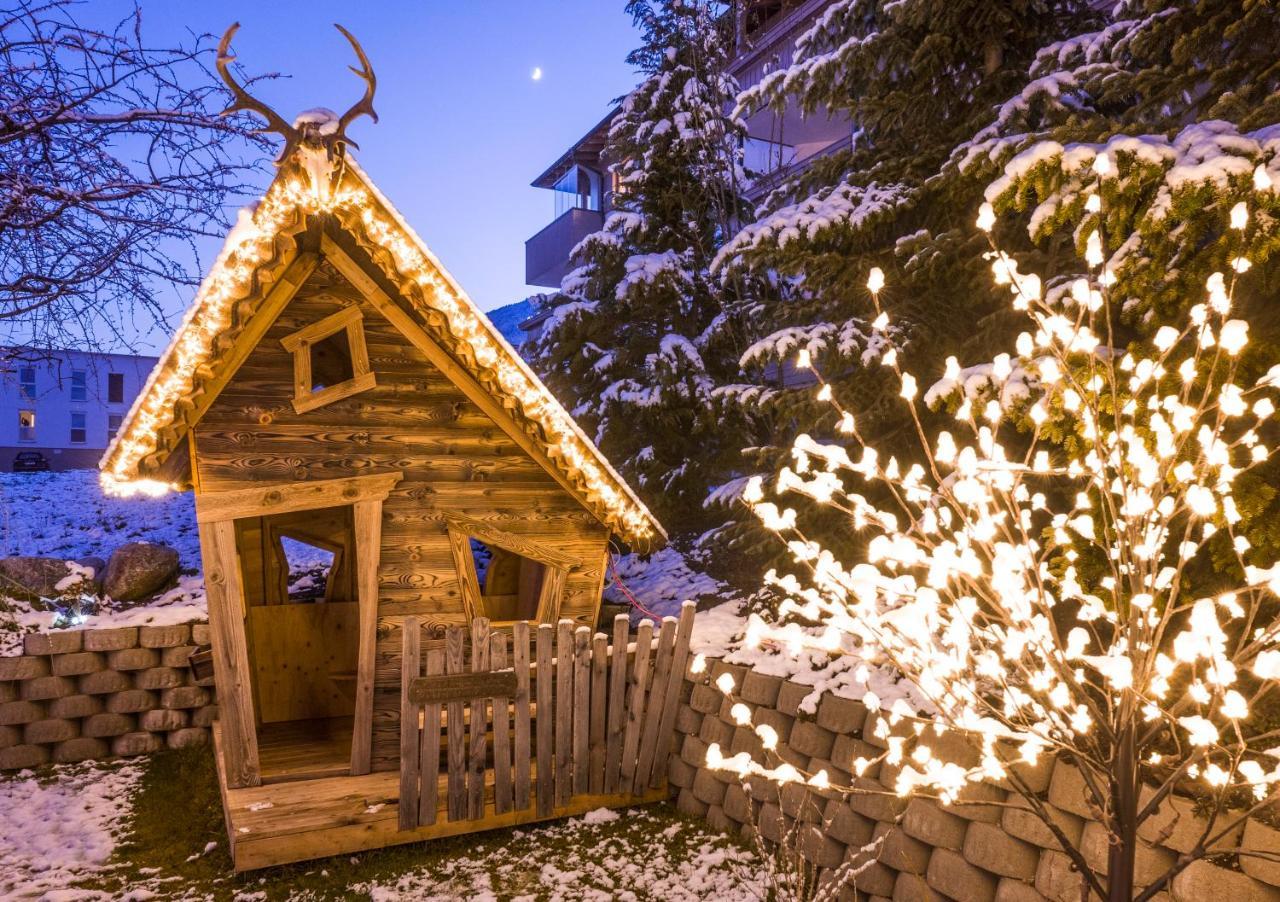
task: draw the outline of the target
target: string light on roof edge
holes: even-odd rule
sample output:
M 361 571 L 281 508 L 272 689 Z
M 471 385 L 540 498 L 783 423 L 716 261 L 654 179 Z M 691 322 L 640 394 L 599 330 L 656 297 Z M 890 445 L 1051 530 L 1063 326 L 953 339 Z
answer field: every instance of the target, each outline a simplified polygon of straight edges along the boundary
M 429 305 L 446 317 L 453 332 L 470 346 L 479 365 L 493 372 L 502 390 L 514 396 L 547 432 L 552 452 L 581 475 L 587 490 L 632 534 L 647 538 L 656 534 L 645 508 L 613 485 L 610 475 L 595 458 L 569 417 L 522 368 L 511 363 L 505 350 L 471 306 L 458 297 L 427 256 L 404 233 L 399 222 L 381 212 L 381 205 L 358 177 L 334 190 L 315 173 L 307 180 L 291 177 L 278 178 L 248 217 L 232 232 L 221 256 L 202 285 L 186 319 L 128 417 L 126 427 L 107 450 L 99 480 L 105 492 L 119 496 L 146 494 L 154 497 L 175 488 L 165 482 L 135 476 L 142 460 L 157 449 L 160 430 L 172 422 L 172 412 L 179 399 L 193 388 L 196 369 L 210 357 L 215 337 L 230 325 L 232 305 L 251 294 L 255 272 L 275 255 L 274 241 L 279 231 L 299 214 L 355 214 L 373 242 L 388 251 L 404 279 L 421 289 Z

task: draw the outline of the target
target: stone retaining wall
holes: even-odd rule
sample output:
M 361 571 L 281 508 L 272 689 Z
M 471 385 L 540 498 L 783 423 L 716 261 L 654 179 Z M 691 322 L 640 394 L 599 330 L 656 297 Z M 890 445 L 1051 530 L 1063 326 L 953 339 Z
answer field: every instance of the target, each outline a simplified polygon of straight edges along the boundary
M 50 762 L 66 763 L 111 756 L 127 756 L 207 742 L 216 711 L 212 681 L 195 682 L 186 663 L 195 646 L 208 642 L 208 624 L 193 624 L 57 631 L 25 635 L 23 655 L 0 657 L 0 770 L 26 768 Z
M 888 745 L 874 734 L 878 720 L 860 702 L 826 695 L 811 716 L 798 708 L 813 688 L 720 662 L 711 662 L 705 673 L 689 678 L 687 701 L 680 708 L 669 774 L 680 810 L 702 817 L 717 829 L 749 835 L 755 828 L 775 843 L 789 836 L 797 853 L 828 873 L 853 859 L 875 859 L 840 898 L 884 900 L 962 900 L 968 902 L 1080 901 L 1082 880 L 1043 823 L 1014 794 L 995 784 L 974 784 L 965 801 L 1013 804 L 941 806 L 931 800 L 821 792 L 794 783 L 782 788 L 757 778 L 748 794 L 738 776 L 705 768 L 706 747 L 717 742 L 726 756 L 745 751 L 762 761 L 759 740 L 751 728 L 737 725 L 729 713 L 733 702 L 745 702 L 753 711 L 753 723 L 768 723 L 779 733 L 778 756 L 811 773 L 825 768 L 833 783 L 881 792 L 894 783 L 889 765 L 872 766 L 861 778 L 851 773 L 854 758 L 876 759 Z M 1280 864 L 1240 856 L 1240 871 L 1201 860 L 1185 869 L 1158 899 L 1188 902 L 1221 899 L 1243 902 L 1280 901 Z M 1079 840 L 1092 867 L 1106 866 L 1106 832 L 1090 815 L 1077 769 L 1047 757 L 1021 775 L 1051 806 L 1066 836 Z M 1137 859 L 1138 881 L 1151 880 L 1195 844 L 1200 831 L 1190 803 L 1177 798 L 1143 826 L 1144 845 Z M 1280 831 L 1251 819 L 1238 838 L 1227 846 L 1280 850 Z M 976 750 L 949 741 L 951 734 L 931 743 L 942 758 L 959 762 L 976 758 Z M 738 687 L 732 703 L 715 687 L 714 680 L 727 670 Z M 859 851 L 877 839 L 882 841 L 871 854 Z

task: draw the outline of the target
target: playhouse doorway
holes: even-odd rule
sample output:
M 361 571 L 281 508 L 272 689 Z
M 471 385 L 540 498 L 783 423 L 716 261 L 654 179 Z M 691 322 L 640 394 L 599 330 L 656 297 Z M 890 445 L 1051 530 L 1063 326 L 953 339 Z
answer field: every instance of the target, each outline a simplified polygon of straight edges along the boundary
M 262 781 L 269 782 L 339 775 L 350 772 L 359 646 L 360 620 L 356 576 L 359 554 L 377 551 L 356 549 L 353 507 L 349 505 L 236 519 L 237 549 L 245 592 L 247 641 Z

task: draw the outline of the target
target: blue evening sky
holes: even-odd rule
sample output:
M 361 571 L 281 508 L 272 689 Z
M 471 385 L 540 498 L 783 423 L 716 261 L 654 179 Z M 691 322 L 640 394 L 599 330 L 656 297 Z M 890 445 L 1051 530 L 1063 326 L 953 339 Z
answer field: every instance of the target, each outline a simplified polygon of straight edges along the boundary
M 361 164 L 483 310 L 505 305 L 535 291 L 524 284 L 524 241 L 553 219 L 552 194 L 528 183 L 607 112 L 609 101 L 633 87 L 636 78 L 623 59 L 639 40 L 620 0 L 392 0 L 142 0 L 144 38 L 152 44 L 175 40 L 186 29 L 220 35 L 233 20 L 242 23 L 233 48 L 249 74 L 277 72 L 290 77 L 261 84 L 257 93 L 289 120 L 301 109 L 325 105 L 341 113 L 360 96 L 362 84 L 346 67 L 355 58 L 332 22 L 340 22 L 360 40 L 377 73 L 379 125 L 363 118 L 351 128 Z M 91 0 L 90 11 L 105 18 L 125 5 L 112 0 Z M 189 290 L 173 300 L 172 322 L 190 297 Z M 168 336 L 145 336 L 143 345 L 163 348 Z M 540 81 L 530 78 L 535 66 L 544 70 Z

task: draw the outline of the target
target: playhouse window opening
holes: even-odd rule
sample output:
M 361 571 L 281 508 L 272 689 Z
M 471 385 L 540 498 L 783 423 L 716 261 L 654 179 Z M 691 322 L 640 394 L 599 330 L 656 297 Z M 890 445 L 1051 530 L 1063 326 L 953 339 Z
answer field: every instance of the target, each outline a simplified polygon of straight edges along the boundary
M 483 616 L 495 621 L 533 620 L 538 618 L 538 607 L 543 583 L 546 573 L 546 565 L 504 548 L 487 544 L 475 538 L 469 538 L 480 591 Z
M 317 392 L 325 388 L 343 384 L 355 378 L 354 366 L 351 353 L 349 336 L 347 330 L 343 330 L 315 342 L 310 346 L 312 383 L 311 390 Z
M 291 536 L 282 536 L 281 543 L 287 567 L 287 596 L 290 603 L 306 603 L 322 600 L 327 596 L 328 584 L 336 557 L 336 552 Z

